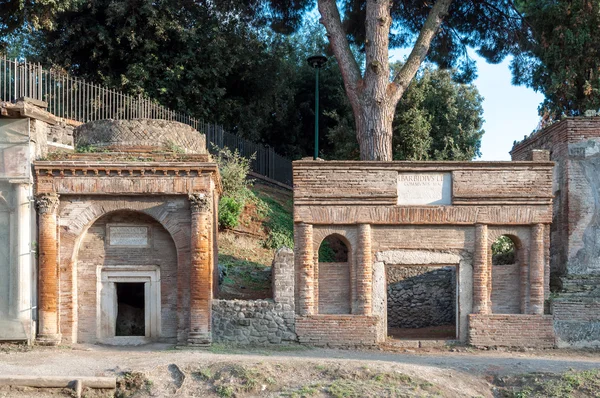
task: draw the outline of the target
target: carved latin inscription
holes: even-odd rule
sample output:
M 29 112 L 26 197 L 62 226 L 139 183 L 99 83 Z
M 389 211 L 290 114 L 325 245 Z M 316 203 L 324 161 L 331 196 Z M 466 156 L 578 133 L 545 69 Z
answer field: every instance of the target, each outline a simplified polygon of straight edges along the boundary
M 451 173 L 398 173 L 398 205 L 451 205 Z
M 144 247 L 148 246 L 148 227 L 130 226 L 109 226 L 109 244 L 112 246 L 133 246 Z

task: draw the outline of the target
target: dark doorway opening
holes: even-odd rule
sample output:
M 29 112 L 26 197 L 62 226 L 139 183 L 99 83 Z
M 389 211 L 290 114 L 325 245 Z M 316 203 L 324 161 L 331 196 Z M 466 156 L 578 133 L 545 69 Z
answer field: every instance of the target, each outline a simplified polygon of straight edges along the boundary
M 145 283 L 116 283 L 117 299 L 117 303 L 118 309 L 116 321 L 116 336 L 145 336 Z
M 455 266 L 388 266 L 386 270 L 387 288 L 387 309 L 388 337 L 392 339 L 427 339 L 444 340 L 456 338 L 456 310 L 457 306 L 456 289 L 457 282 Z

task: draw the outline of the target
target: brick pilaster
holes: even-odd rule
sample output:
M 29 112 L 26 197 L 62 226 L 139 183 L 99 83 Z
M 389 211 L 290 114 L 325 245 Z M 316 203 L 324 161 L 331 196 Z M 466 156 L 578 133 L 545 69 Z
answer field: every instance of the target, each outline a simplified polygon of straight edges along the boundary
M 475 228 L 475 245 L 473 263 L 473 313 L 482 314 L 487 314 L 490 312 L 489 305 L 488 277 L 489 273 L 488 268 L 488 230 L 487 225 L 481 224 L 477 224 Z
M 190 297 L 190 331 L 188 337 L 188 345 L 207 345 L 212 342 L 211 327 L 212 283 L 212 267 L 210 255 L 210 223 L 212 207 L 212 197 L 208 194 L 189 194 L 191 213 L 191 232 Z
M 363 315 L 372 315 L 372 265 L 371 232 L 371 228 L 370 224 L 360 224 L 358 227 L 358 233 L 356 269 L 357 297 L 358 304 L 357 313 Z
M 59 344 L 61 340 L 59 329 L 58 309 L 59 303 L 59 282 L 58 257 L 57 220 L 57 212 L 59 203 L 58 194 L 44 194 L 36 197 L 36 206 L 39 216 L 38 260 L 39 266 L 38 299 L 38 334 L 36 340 L 39 344 L 55 345 Z
M 315 312 L 315 293 L 314 288 L 315 280 L 314 261 L 313 238 L 313 228 L 311 224 L 300 223 L 296 225 L 298 238 L 296 242 L 298 253 L 297 257 L 298 281 L 298 306 L 297 310 L 300 315 L 313 315 Z
M 544 233 L 545 228 L 544 224 L 536 224 L 531 227 L 530 250 L 530 271 L 529 275 L 530 283 L 530 300 L 529 313 L 541 315 L 544 311 L 544 247 Z

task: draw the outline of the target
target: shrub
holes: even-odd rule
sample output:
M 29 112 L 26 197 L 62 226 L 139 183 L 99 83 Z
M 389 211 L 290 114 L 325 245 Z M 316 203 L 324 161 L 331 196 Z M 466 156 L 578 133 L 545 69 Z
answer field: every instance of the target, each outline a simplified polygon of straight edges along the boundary
M 219 202 L 219 225 L 223 228 L 234 228 L 238 225 L 240 216 L 244 208 L 245 203 L 240 199 L 228 196 L 223 196 Z
M 233 152 L 227 148 L 220 149 L 217 148 L 216 160 L 219 167 L 221 178 L 221 182 L 223 190 L 223 195 L 245 200 L 251 195 L 250 187 L 252 186 L 252 182 L 246 179 L 250 171 L 250 162 L 256 158 L 254 153 L 250 158 L 246 158 L 240 155 L 237 149 Z
M 246 204 L 250 201 L 257 202 L 259 201 L 250 189 L 252 182 L 247 179 L 250 169 L 250 162 L 255 158 L 255 154 L 249 158 L 245 158 L 239 154 L 238 150 L 232 151 L 227 148 L 221 148 L 213 147 L 216 152 L 216 160 L 219 167 L 223 191 L 223 195 L 219 204 L 219 225 L 223 228 L 235 228 L 239 223 L 239 219 Z
M 279 203 L 273 199 L 268 197 L 263 197 L 262 200 L 266 205 L 268 221 L 266 223 L 269 233 L 268 237 L 264 243 L 264 247 L 272 249 L 278 249 L 283 246 L 290 248 L 294 248 L 293 225 L 293 220 L 292 213 Z

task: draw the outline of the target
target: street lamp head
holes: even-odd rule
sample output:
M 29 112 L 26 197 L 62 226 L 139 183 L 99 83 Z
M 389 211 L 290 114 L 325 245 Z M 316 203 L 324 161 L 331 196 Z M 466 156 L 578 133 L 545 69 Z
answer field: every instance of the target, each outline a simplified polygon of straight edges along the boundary
M 326 57 L 322 55 L 317 55 L 307 58 L 307 60 L 308 64 L 312 67 L 316 69 L 320 69 L 321 68 L 325 65 L 327 61 L 327 57 Z

